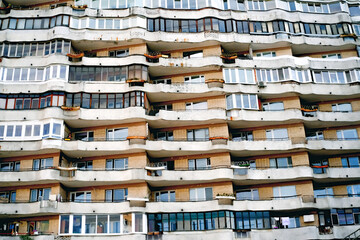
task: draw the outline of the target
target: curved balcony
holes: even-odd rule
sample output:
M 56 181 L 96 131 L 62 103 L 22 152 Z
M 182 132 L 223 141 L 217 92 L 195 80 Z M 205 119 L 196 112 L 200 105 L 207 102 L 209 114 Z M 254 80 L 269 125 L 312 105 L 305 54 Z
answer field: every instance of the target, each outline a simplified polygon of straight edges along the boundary
M 285 33 L 272 33 L 264 35 L 230 33 L 210 32 L 188 33 L 156 32 L 148 32 L 145 28 L 136 27 L 119 31 L 98 29 L 97 30 L 79 29 L 80 30 L 59 26 L 51 29 L 27 30 L 4 30 L 0 41 L 33 41 L 34 37 L 38 41 L 45 41 L 57 38 L 62 38 L 77 41 L 84 41 L 88 39 L 96 39 L 104 41 L 120 41 L 129 40 L 136 44 L 144 41 L 169 43 L 174 41 L 174 39 L 179 39 L 178 44 L 187 43 L 200 43 L 208 41 L 214 41 L 224 43 L 241 43 L 248 44 L 252 42 L 258 42 L 270 46 L 280 42 L 285 43 L 285 42 L 297 45 L 319 45 L 342 46 L 346 44 L 354 45 L 355 41 L 347 43 L 340 37 L 329 36 L 319 37 L 315 35 L 309 36 L 305 35 L 292 35 Z M 122 39 L 118 39 L 120 35 Z M 120 31 L 122 34 L 118 35 Z
M 286 124 L 291 124 L 300 122 L 304 122 L 308 128 L 318 128 L 340 126 L 345 126 L 351 124 L 356 124 L 360 123 L 360 111 L 356 112 L 350 112 L 346 113 L 340 112 L 323 112 L 317 111 L 315 115 L 310 117 L 304 115 L 300 109 L 287 109 L 280 111 L 266 111 L 252 110 L 236 109 L 227 110 L 227 116 L 231 119 L 228 123 L 230 127 L 235 128 L 242 127 L 244 123 L 248 127 L 269 126 L 279 124 L 279 122 Z
M 167 99 L 171 98 L 175 100 L 190 98 L 194 98 L 194 95 L 204 97 L 220 95 L 218 93 L 237 93 L 242 92 L 252 94 L 256 94 L 269 97 L 276 95 L 282 95 L 291 93 L 303 96 L 315 98 L 319 101 L 324 101 L 340 99 L 344 99 L 344 91 L 346 91 L 348 97 L 353 98 L 360 97 L 360 85 L 339 84 L 293 83 L 285 82 L 271 83 L 267 83 L 265 88 L 260 88 L 254 84 L 224 84 L 222 88 L 210 88 L 205 84 L 155 84 L 145 83 L 144 87 L 134 86 L 131 87 L 123 82 L 85 82 L 69 83 L 59 80 L 42 82 L 29 82 L 18 84 L 9 84 L 9 82 L 0 82 L 0 85 L 4 87 L 3 93 L 10 94 L 21 92 L 26 93 L 40 93 L 50 91 L 83 92 L 98 92 L 100 87 L 102 93 L 109 93 L 118 92 L 120 93 L 139 90 L 143 92 L 145 88 L 150 99 Z
M 144 210 L 144 208 L 140 208 L 136 207 L 134 208 L 130 206 L 130 201 L 116 202 L 75 202 L 61 202 L 45 200 L 45 201 L 34 202 L 12 203 L 1 203 L 0 214 L 6 215 L 10 217 L 31 216 L 38 216 L 69 213 L 75 214 L 79 214 L 108 213 L 124 213 L 133 211 L 135 209 L 139 209 Z
M 286 55 L 282 55 L 284 56 L 279 56 L 270 58 L 262 57 L 257 57 L 252 60 L 248 60 L 236 59 L 234 64 L 227 64 L 227 66 L 235 67 L 248 68 L 253 68 L 254 64 L 259 68 L 275 68 L 275 69 L 283 67 L 301 68 L 305 69 L 309 68 L 314 69 L 324 69 L 339 70 L 359 68 L 359 62 L 357 61 L 358 57 L 353 57 L 341 59 L 336 59 L 336 61 L 333 59 L 320 58 L 302 57 L 297 57 Z
M 348 234 L 353 232 L 359 229 L 359 225 L 350 225 L 346 226 L 332 226 L 332 233 L 327 234 L 323 235 L 319 233 L 318 227 L 314 226 L 310 226 L 298 228 L 288 229 L 273 229 L 264 231 L 262 230 L 251 230 L 250 234 L 251 238 L 256 240 L 271 239 L 284 239 L 283 236 L 291 236 L 291 239 L 295 240 L 312 239 L 342 239 L 348 235 Z
M 229 151 L 236 156 L 240 156 L 265 155 L 282 152 L 305 150 L 319 154 L 339 154 L 339 151 L 348 152 L 357 152 L 360 147 L 360 142 L 358 139 L 354 140 L 310 140 L 306 144 L 304 138 L 292 138 L 291 140 L 287 139 L 280 141 L 274 141 L 266 139 L 260 139 L 256 141 L 228 141 L 227 144 L 213 144 L 210 140 L 196 141 L 187 141 L 186 139 L 174 141 L 155 141 L 147 140 L 145 144 L 131 144 L 127 141 L 106 141 L 106 139 L 96 139 L 92 142 L 74 141 L 63 141 L 60 139 L 45 139 L 37 141 L 16 141 L 16 143 L 8 141 L 0 143 L 1 149 L 0 153 L 6 153 L 7 158 L 8 157 L 34 154 L 35 151 L 39 154 L 52 152 L 54 150 L 62 150 L 67 156 L 72 157 L 101 156 L 102 155 L 141 152 L 146 151 L 156 158 L 173 156 L 188 155 L 207 152 L 210 153 Z
M 172 127 L 180 124 L 184 125 L 188 124 L 189 125 L 194 124 L 194 122 L 208 123 L 210 124 L 226 122 L 225 109 L 217 108 L 219 109 L 199 109 L 179 111 L 171 111 L 161 110 L 153 117 L 154 121 L 150 120 L 149 122 L 151 127 L 158 128 L 163 128 L 167 126 Z
M 244 11 L 248 15 L 250 19 L 267 21 L 277 19 L 282 19 L 293 20 L 294 18 L 298 21 L 305 19 L 310 22 L 313 22 L 317 20 L 320 22 L 325 21 L 337 22 L 341 20 L 343 21 L 352 22 L 346 8 L 336 13 L 308 13 L 297 9 L 297 11 L 288 11 L 288 9 L 284 9 L 278 5 L 275 8 L 275 4 L 266 10 L 259 11 L 245 10 L 240 11 L 226 10 L 224 12 L 223 8 L 217 8 L 217 6 L 211 6 L 200 9 L 196 11 L 188 11 L 188 9 L 149 8 L 151 7 L 144 4 L 139 7 L 111 9 L 100 9 L 107 17 L 118 17 L 119 13 L 121 17 L 126 17 L 132 14 L 150 17 L 165 17 L 169 18 L 173 17 L 185 19 L 188 18 L 202 18 L 210 16 L 213 16 L 221 19 L 231 17 L 238 19 L 243 18 Z M 16 5 L 25 5 L 23 6 L 46 3 L 50 1 L 42 0 L 31 0 L 27 1 L 21 0 L 9 0 L 6 2 Z M 96 9 L 84 8 L 81 12 L 82 15 L 91 16 L 96 16 Z M 35 12 L 40 16 L 46 16 L 49 12 L 48 8 L 43 10 L 31 10 L 26 12 Z M 64 11 L 72 15 L 80 15 L 76 11 L 72 11 L 72 8 L 68 7 L 60 7 Z M 51 9 L 51 14 L 55 15 L 58 8 Z M 14 9 L 10 13 L 16 12 L 14 13 L 21 12 Z M 263 14 L 270 12 L 272 14 Z M 75 3 L 76 6 L 80 4 Z M 141 7 L 147 7 L 146 9 Z
M 221 167 L 221 166 L 215 169 L 201 170 L 192 171 L 190 170 L 180 170 L 182 171 L 176 170 L 177 171 L 171 170 L 161 170 L 161 176 L 147 176 L 146 180 L 151 186 L 156 187 L 160 187 L 174 185 L 178 185 L 180 180 L 184 184 L 194 184 L 207 182 L 209 183 L 226 181 L 230 181 L 234 178 L 233 175 L 233 170 L 225 166 Z

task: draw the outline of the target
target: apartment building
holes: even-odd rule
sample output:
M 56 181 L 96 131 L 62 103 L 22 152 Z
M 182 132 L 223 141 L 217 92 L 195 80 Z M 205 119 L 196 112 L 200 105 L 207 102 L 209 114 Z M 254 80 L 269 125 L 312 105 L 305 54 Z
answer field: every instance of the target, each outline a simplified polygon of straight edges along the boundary
M 0 239 L 19 239 L 27 234 L 35 240 L 121 239 L 125 240 L 244 239 L 357 239 L 360 235 L 360 84 L 359 38 L 360 34 L 360 1 L 240 0 L 2 0 L 0 7 Z

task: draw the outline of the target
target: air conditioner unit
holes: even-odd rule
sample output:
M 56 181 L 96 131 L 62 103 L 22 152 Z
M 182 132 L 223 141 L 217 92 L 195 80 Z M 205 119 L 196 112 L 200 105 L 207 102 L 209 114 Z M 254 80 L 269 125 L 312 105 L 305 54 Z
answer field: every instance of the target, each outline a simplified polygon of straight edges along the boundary
M 266 86 L 265 82 L 261 81 L 258 82 L 258 87 L 261 88 L 267 87 Z

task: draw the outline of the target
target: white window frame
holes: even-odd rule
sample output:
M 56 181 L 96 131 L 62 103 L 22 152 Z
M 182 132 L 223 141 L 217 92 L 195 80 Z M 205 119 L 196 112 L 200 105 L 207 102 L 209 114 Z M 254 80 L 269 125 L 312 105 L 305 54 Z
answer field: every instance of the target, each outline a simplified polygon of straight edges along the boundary
M 231 94 L 226 97 L 226 100 L 227 110 L 238 109 L 242 109 L 259 110 L 259 106 L 258 97 L 256 94 Z M 244 99 L 246 99 L 246 97 L 249 104 L 249 107 L 244 107 Z M 255 107 L 250 103 L 252 103 L 251 100 L 253 98 L 255 97 L 256 101 L 256 105 Z M 232 108 L 228 108 L 229 104 L 228 101 L 231 101 Z M 240 100 L 240 102 L 238 101 L 236 100 Z
M 79 203 L 87 202 L 91 202 L 92 196 L 92 195 L 91 191 L 76 191 L 74 192 L 70 192 L 70 199 L 68 199 L 72 202 L 81 202 Z M 78 193 L 82 193 L 84 194 L 84 198 L 83 201 L 77 201 L 76 198 L 76 194 Z M 87 199 L 87 194 L 89 194 L 90 192 L 90 199 Z M 73 199 L 75 200 L 72 200 Z
M 127 140 L 128 134 L 128 128 L 113 128 L 109 129 L 106 129 L 106 140 L 109 141 L 122 141 Z M 114 131 L 117 130 L 123 131 L 127 133 L 125 137 L 121 137 L 120 139 L 115 139 Z M 111 134 L 112 134 L 112 137 L 108 135 Z
M 281 102 L 263 102 L 262 105 L 263 111 L 283 111 L 285 110 L 284 105 L 284 103 L 280 101 Z M 282 108 L 280 109 L 272 109 L 272 107 L 271 106 L 275 104 L 279 104 L 280 103 L 282 104 Z M 264 106 L 266 106 L 270 109 L 266 110 L 264 109 Z
M 174 190 L 169 190 L 167 191 L 158 191 L 154 192 L 155 201 L 158 202 L 174 202 L 174 201 L 171 201 L 171 193 L 174 193 L 175 195 L 175 200 L 176 202 L 176 191 Z M 161 196 L 162 193 L 167 193 L 168 198 L 167 201 L 162 201 Z
M 198 110 L 206 110 L 208 109 L 208 105 L 207 101 L 202 101 L 198 102 L 186 102 L 185 104 L 185 108 L 187 111 Z M 200 106 L 203 106 L 203 108 L 197 108 Z M 198 105 L 199 103 L 199 106 Z
M 267 10 L 266 5 L 266 1 L 264 0 L 253 0 L 249 1 L 249 0 L 247 2 L 247 10 L 250 11 L 263 11 Z
M 277 56 L 275 51 L 266 51 L 264 52 L 255 53 L 257 54 L 253 57 L 259 57 L 270 58 L 275 57 Z
M 205 83 L 205 76 L 201 75 L 194 75 L 192 76 L 188 76 L 184 77 L 184 83 L 187 84 L 198 84 Z
M 135 218 L 135 214 L 141 214 L 142 216 L 142 232 L 138 232 L 141 233 L 147 233 L 147 219 L 146 214 L 142 213 L 125 213 L 123 214 L 93 214 L 96 218 L 95 222 L 97 227 L 98 221 L 98 216 L 102 216 L 107 215 L 107 233 L 85 233 L 86 220 L 85 216 L 88 216 L 92 214 L 89 214 L 84 215 L 82 214 L 63 214 L 59 216 L 59 222 L 58 233 L 60 236 L 69 235 L 81 235 L 85 236 L 94 235 L 98 235 L 102 236 L 107 235 L 117 235 L 122 234 L 120 235 L 131 233 L 135 233 L 135 228 L 136 230 L 135 223 L 136 223 Z M 110 233 L 110 216 L 112 215 L 119 215 L 120 223 L 120 233 Z M 81 216 L 81 233 L 73 233 L 73 226 L 74 218 L 73 220 L 74 215 L 79 216 Z M 63 216 L 69 216 L 69 232 L 67 233 L 61 233 L 61 217 Z M 124 229 L 125 222 L 124 215 L 126 214 L 131 214 L 132 224 L 130 227 L 131 231 L 132 232 L 125 232 Z
M 213 188 L 211 187 L 205 187 L 203 188 L 190 188 L 189 191 L 190 201 L 209 201 L 209 199 L 206 199 L 206 191 L 210 189 L 211 189 L 212 195 L 213 198 Z M 191 197 L 191 192 L 195 193 L 194 194 L 194 198 Z M 210 200 L 212 200 L 211 198 Z
M 15 141 L 23 141 L 40 140 L 46 138 L 62 139 L 63 138 L 64 130 L 63 120 L 51 119 L 47 120 L 41 121 L 33 121 L 11 122 L 2 122 L 1 121 L 0 126 L 4 126 L 4 135 L 2 138 L 0 135 L 0 140 Z M 60 134 L 55 134 L 53 133 L 55 124 L 60 126 Z M 13 128 L 13 132 L 12 136 L 7 136 L 8 126 L 14 126 Z M 15 136 L 16 126 L 21 126 L 21 135 L 19 136 Z M 49 134 L 45 135 L 43 134 L 44 132 L 44 126 L 49 123 Z M 31 126 L 31 135 L 29 136 L 25 136 L 27 126 Z M 36 136 L 34 136 L 34 131 L 36 125 L 40 129 L 40 134 Z
M 225 83 L 230 84 L 235 84 L 239 83 L 244 84 L 255 84 L 255 80 L 254 69 L 250 69 L 230 68 L 224 68 L 223 71 L 223 77 L 225 81 Z M 235 76 L 235 79 L 232 77 Z

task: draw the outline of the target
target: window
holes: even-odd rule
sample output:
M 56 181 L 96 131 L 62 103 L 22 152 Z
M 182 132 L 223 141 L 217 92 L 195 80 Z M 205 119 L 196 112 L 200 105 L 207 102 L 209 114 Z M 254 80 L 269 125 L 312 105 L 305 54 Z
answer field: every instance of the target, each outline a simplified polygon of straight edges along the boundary
M 118 159 L 107 159 L 106 162 L 106 170 L 123 170 L 128 169 L 128 158 L 120 158 Z
M 324 160 L 316 160 L 312 161 L 311 166 L 313 170 L 313 173 L 316 174 L 321 174 L 326 173 L 328 166 L 329 168 L 328 160 L 326 159 L 322 159 Z
M 189 170 L 203 170 L 210 169 L 211 167 L 210 158 L 203 158 L 199 159 L 189 159 L 188 162 Z
M 83 162 L 76 162 L 75 166 L 76 166 L 78 170 L 92 170 L 93 168 L 93 162 L 91 161 L 85 161 Z
M 60 234 L 64 235 L 75 234 L 94 234 L 115 233 L 119 234 L 137 232 L 143 232 L 143 213 L 125 213 L 127 214 L 94 215 L 60 215 Z
M 1 172 L 5 172 L 20 171 L 20 161 L 16 161 L 18 162 L 6 162 L 0 163 L 0 170 Z
M 231 94 L 233 95 L 228 95 L 226 98 L 227 110 L 236 109 L 252 109 L 257 110 L 259 109 L 258 104 L 258 99 L 257 95 L 249 94 Z
M 185 76 L 184 81 L 186 84 L 199 83 L 205 83 L 205 77 L 203 76 L 188 76 L 190 77 L 186 77 Z
M 64 55 L 70 52 L 70 42 L 65 40 L 54 40 L 49 42 L 45 42 L 21 43 L 6 43 L 9 45 L 6 45 L 6 49 L 2 55 L 1 52 L 1 48 L 4 44 L 0 43 L 0 56 L 9 57 L 15 57 L 36 56 L 44 56 L 52 54 L 57 53 Z M 38 55 L 36 53 L 38 46 L 42 46 L 46 45 L 51 46 L 52 51 L 51 52 L 47 51 L 48 52 L 39 51 L 43 47 L 39 47 L 39 50 Z M 11 49 L 10 54 L 8 54 L 8 48 Z M 27 79 L 23 79 L 21 80 L 25 80 Z M 16 50 L 16 55 L 15 53 Z
M 208 141 L 209 139 L 209 132 L 208 128 L 203 128 L 205 129 L 195 129 L 187 130 L 187 141 Z
M 68 93 L 66 95 L 66 107 L 75 107 L 80 106 L 80 107 L 89 109 L 90 108 L 94 109 L 103 108 L 112 109 L 116 108 L 116 109 L 132 107 L 145 107 L 145 92 L 134 91 L 136 92 L 123 93 L 125 94 L 119 93 L 100 94 L 78 93 L 74 94 Z
M 15 203 L 16 201 L 16 191 L 11 191 L 7 192 L 0 192 L 0 203 Z
M 121 50 L 109 51 L 109 57 L 124 57 L 129 55 L 129 49 L 123 49 L 125 50 Z
M 347 188 L 347 192 L 349 197 L 360 197 L 360 185 L 348 185 Z
M 334 196 L 333 189 L 334 188 L 330 187 L 328 188 L 314 189 L 314 197 L 317 198 L 332 197 Z
M 311 82 L 310 72 L 311 71 L 307 70 L 288 68 L 282 68 L 278 69 L 256 69 L 256 76 L 258 81 L 269 82 L 289 81 L 306 82 Z
M 117 141 L 126 140 L 128 136 L 128 128 L 119 128 L 117 129 L 108 129 L 107 132 L 106 140 L 109 141 Z
M 360 10 L 359 6 L 355 5 L 349 5 L 350 15 L 351 16 L 360 16 Z
M 249 69 L 229 68 L 224 68 L 223 71 L 223 76 L 226 84 L 227 83 L 232 83 L 255 84 L 255 80 L 254 71 L 253 69 Z
M 53 158 L 46 158 L 42 159 L 34 159 L 33 162 L 33 170 L 39 170 L 51 168 L 53 167 Z
M 342 167 L 345 168 L 359 168 L 359 162 L 360 164 L 359 157 L 342 157 L 341 159 L 342 163 Z
M 208 109 L 208 106 L 207 101 L 202 101 L 204 102 L 194 102 L 186 103 L 186 110 L 204 110 Z
M 186 59 L 195 58 L 203 58 L 203 51 L 201 50 L 199 51 L 195 51 L 183 52 L 183 58 L 188 58 Z
M 266 136 L 267 140 L 287 140 L 288 138 L 288 133 L 286 128 L 281 128 L 283 129 L 274 129 L 266 130 Z
M 273 187 L 273 196 L 275 199 L 292 198 L 297 196 L 296 191 L 296 187 L 294 186 L 282 186 L 280 187 Z
M 108 202 L 120 202 L 125 201 L 128 195 L 128 191 L 125 187 L 125 189 L 117 189 L 105 190 L 105 201 Z
M 173 141 L 174 139 L 173 135 L 173 131 L 158 131 L 160 132 L 156 132 L 155 131 L 154 136 L 157 141 Z
M 265 3 L 265 1 L 261 0 L 251 0 L 249 1 L 248 2 L 248 10 L 266 10 Z
M 248 189 L 246 190 L 240 190 L 236 191 L 236 200 L 259 200 L 259 196 L 258 189 Z
M 31 189 L 30 192 L 30 202 L 34 202 L 38 201 L 49 200 L 49 199 L 51 192 L 51 188 L 46 188 L 42 189 Z
M 335 225 L 348 225 L 359 224 L 360 222 L 360 209 L 358 208 L 355 208 L 351 209 L 331 209 L 331 213 L 332 223 Z
M 276 52 L 262 52 L 260 53 L 256 53 L 256 57 L 276 57 Z
M 355 129 L 346 129 L 342 130 L 337 130 L 336 133 L 337 131 L 337 136 L 338 140 L 357 140 L 358 138 L 357 130 Z
M 269 212 L 244 212 L 222 211 L 217 211 L 213 212 L 173 213 L 152 214 L 148 214 L 148 232 L 162 232 L 185 231 L 211 230 L 218 229 L 234 229 L 238 230 L 247 229 L 266 229 L 271 228 L 270 223 L 270 217 Z
M 284 106 L 283 102 L 264 102 L 263 104 L 262 102 L 263 111 L 282 111 L 284 110 Z
M 92 131 L 88 131 L 84 132 L 76 132 L 74 133 L 75 139 L 75 140 L 86 141 L 93 141 L 94 139 L 94 132 Z
M 243 132 L 233 132 L 232 135 L 232 141 L 253 141 L 254 139 L 253 140 L 253 135 L 252 131 L 245 131 Z
M 341 59 L 341 57 L 342 59 L 341 54 L 324 54 L 326 55 L 322 55 L 322 58 L 337 59 Z
M 270 168 L 291 168 L 292 166 L 292 161 L 291 157 L 280 157 L 278 158 L 271 158 L 269 159 L 270 163 Z
M 66 74 L 64 74 L 64 70 L 66 73 L 67 66 L 57 65 L 52 65 L 45 68 L 40 67 L 36 68 L 15 68 L 17 69 L 9 68 L 3 68 L 3 73 L 0 77 L 0 81 L 16 81 L 14 82 L 20 81 L 24 82 L 25 81 L 46 81 L 54 79 L 67 80 L 66 77 L 67 78 Z M 56 69 L 62 69 L 61 73 Z
M 332 112 L 352 112 L 352 108 L 351 103 L 340 103 L 336 104 L 332 104 Z
M 319 130 L 317 131 L 307 131 L 306 134 L 306 139 L 309 140 L 324 140 L 324 138 L 323 131 Z
M 154 193 L 155 197 L 155 201 L 158 202 L 175 202 L 176 200 L 176 198 L 175 191 L 159 191 Z
M 328 84 L 332 83 L 339 84 L 345 84 L 348 80 L 350 77 L 348 77 L 346 72 L 342 71 L 313 71 L 313 78 L 315 83 L 323 83 Z
M 272 227 L 276 229 L 277 228 L 283 229 L 284 228 L 297 228 L 301 227 L 300 222 L 300 218 L 298 217 L 286 217 L 280 216 L 282 217 L 272 217 L 271 219 Z
M 213 191 L 211 187 L 209 188 L 191 188 L 189 189 L 190 193 L 190 201 L 206 201 L 213 200 Z
M 73 202 L 91 202 L 91 192 L 89 191 L 86 191 L 82 192 L 71 192 L 70 195 L 70 201 Z
M 148 79 L 148 70 L 146 66 L 136 65 L 129 66 L 118 67 L 94 66 L 71 66 L 69 69 L 69 81 L 109 81 L 124 82 L 128 79 L 134 79 L 136 78 L 147 81 Z

